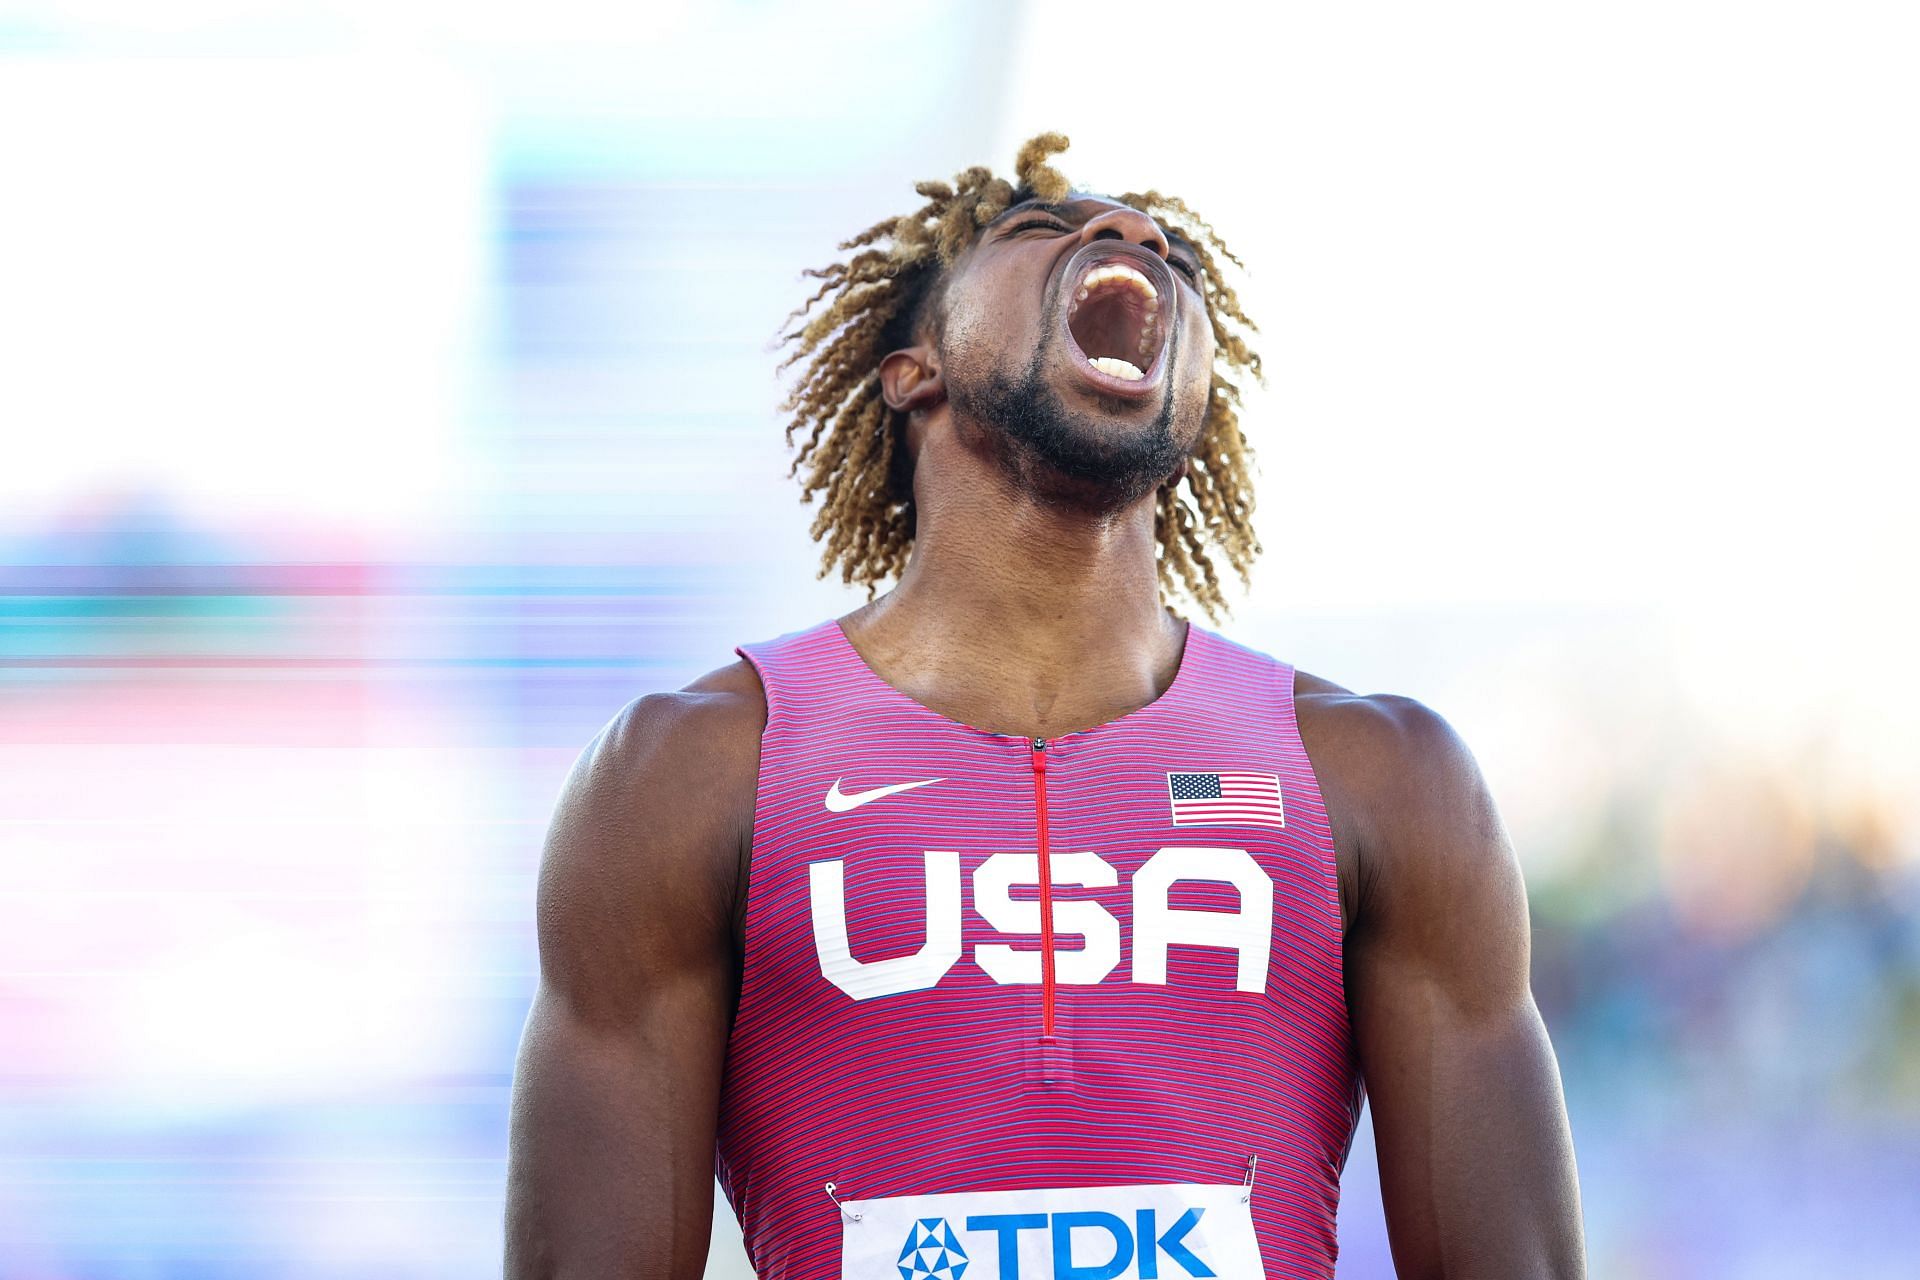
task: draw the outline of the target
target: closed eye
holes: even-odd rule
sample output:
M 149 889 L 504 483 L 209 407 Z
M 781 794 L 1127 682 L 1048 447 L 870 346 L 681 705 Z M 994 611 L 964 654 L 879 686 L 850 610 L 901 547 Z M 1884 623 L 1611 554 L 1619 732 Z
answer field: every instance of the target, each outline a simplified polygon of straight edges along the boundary
M 1069 233 L 1073 228 L 1054 218 L 1039 215 L 1006 227 L 1001 234 L 1005 236 L 1012 236 L 1031 229 L 1046 229 Z M 1199 269 L 1195 264 L 1183 258 L 1170 256 L 1166 259 L 1171 267 L 1185 275 L 1197 288 L 1200 278 Z
M 1039 228 L 1051 229 L 1064 232 L 1072 229 L 1056 219 L 1042 217 L 1030 219 L 1013 225 L 1007 228 L 1004 234 L 1010 235 L 1030 229 Z

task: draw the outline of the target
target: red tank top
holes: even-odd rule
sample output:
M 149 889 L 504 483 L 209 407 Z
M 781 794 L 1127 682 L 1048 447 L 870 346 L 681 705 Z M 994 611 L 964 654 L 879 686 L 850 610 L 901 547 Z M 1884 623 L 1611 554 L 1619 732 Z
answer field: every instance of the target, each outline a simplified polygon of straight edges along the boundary
M 1323 800 L 1296 727 L 1290 666 L 1191 622 L 1176 679 L 1155 702 L 1092 729 L 1040 740 L 988 732 L 941 715 L 879 679 L 834 620 L 737 649 L 759 672 L 767 702 L 747 890 L 742 985 L 725 1065 L 716 1168 L 760 1280 L 963 1280 L 1185 1280 L 1198 1276 L 1331 1277 L 1338 1188 L 1363 1100 L 1344 1001 L 1337 868 Z

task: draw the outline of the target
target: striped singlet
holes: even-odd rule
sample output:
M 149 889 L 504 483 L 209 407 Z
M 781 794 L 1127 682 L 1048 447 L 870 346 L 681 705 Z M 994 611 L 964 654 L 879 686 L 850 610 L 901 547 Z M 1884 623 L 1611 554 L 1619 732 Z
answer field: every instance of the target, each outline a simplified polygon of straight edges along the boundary
M 758 671 L 767 701 L 746 898 L 742 983 L 725 1065 L 715 1167 L 760 1280 L 1250 1280 L 1332 1276 L 1337 1192 L 1363 1100 L 1345 1008 L 1336 856 L 1321 793 L 1295 726 L 1292 667 L 1191 622 L 1176 679 L 1155 702 L 1094 728 L 1042 740 L 988 732 L 941 715 L 881 680 L 832 620 L 736 649 Z

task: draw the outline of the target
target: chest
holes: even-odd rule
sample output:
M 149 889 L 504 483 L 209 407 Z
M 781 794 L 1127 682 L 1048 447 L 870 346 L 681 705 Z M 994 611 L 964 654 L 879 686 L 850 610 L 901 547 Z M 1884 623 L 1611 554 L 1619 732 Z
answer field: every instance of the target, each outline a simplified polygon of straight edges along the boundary
M 763 769 L 746 890 L 746 942 L 792 991 L 879 1002 L 941 987 L 986 986 L 1181 988 L 1257 997 L 1265 995 L 1293 952 L 1338 949 L 1340 922 L 1337 865 L 1318 794 L 1302 757 L 1275 744 L 1158 745 L 1115 736 L 1106 741 L 993 739 L 961 749 L 899 741 L 861 756 L 827 748 L 793 750 Z

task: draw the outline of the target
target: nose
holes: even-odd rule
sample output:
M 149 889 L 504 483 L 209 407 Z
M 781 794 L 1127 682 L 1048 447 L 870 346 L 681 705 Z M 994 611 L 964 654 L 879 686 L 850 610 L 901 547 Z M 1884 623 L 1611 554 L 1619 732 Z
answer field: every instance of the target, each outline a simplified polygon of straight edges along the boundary
M 1089 242 L 1100 239 L 1120 239 L 1147 249 L 1164 259 L 1168 257 L 1169 245 L 1161 228 L 1152 217 L 1128 207 L 1112 209 L 1089 220 L 1083 227 L 1083 241 Z

